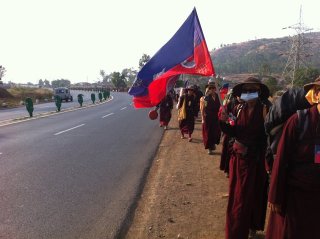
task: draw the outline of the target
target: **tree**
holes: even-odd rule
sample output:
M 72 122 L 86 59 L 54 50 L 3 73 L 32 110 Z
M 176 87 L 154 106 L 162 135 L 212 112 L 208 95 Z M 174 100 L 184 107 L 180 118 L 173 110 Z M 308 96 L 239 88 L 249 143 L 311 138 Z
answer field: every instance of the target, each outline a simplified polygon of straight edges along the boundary
M 44 81 L 41 79 L 40 79 L 38 84 L 40 89 L 41 88 L 44 86 Z
M 142 69 L 143 66 L 150 60 L 150 56 L 146 54 L 145 55 L 144 53 L 139 61 L 139 70 Z
M 106 76 L 106 74 L 104 70 L 100 70 L 100 75 L 102 78 L 102 80 L 103 82 Z
M 123 69 L 121 74 L 124 78 L 124 79 L 127 83 L 127 85 L 132 85 L 137 75 L 137 71 L 132 68 L 126 68 L 124 69 Z
M 4 68 L 1 64 L 0 67 L 0 80 L 1 80 L 3 76 L 4 76 L 6 71 L 5 66 Z
M 71 83 L 70 80 L 64 79 L 56 79 L 58 80 L 53 80 L 51 83 L 51 84 L 53 88 L 62 87 L 70 87 Z
M 314 81 L 319 75 L 320 74 L 318 69 L 310 67 L 308 68 L 301 68 L 296 70 L 295 75 L 294 86 L 298 86 L 300 87 L 308 83 L 314 82 Z
M 280 86 L 279 86 L 278 80 L 277 82 L 276 78 L 272 77 L 269 77 L 264 83 L 269 89 L 270 90 L 270 94 L 272 95 L 283 88 Z
M 124 80 L 124 76 L 118 72 L 114 72 L 110 74 L 111 78 L 111 81 L 113 84 L 117 89 L 122 88 L 126 88 L 127 86 L 125 81 Z
M 48 88 L 51 86 L 49 81 L 46 79 L 44 81 L 44 86 Z

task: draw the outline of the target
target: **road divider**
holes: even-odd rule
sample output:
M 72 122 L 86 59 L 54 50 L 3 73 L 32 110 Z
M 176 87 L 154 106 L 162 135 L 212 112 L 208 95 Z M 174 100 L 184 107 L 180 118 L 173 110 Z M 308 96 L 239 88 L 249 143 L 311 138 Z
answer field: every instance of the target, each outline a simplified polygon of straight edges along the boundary
M 63 133 L 67 132 L 80 127 L 84 126 L 86 124 L 82 124 L 77 126 L 76 126 L 63 131 L 61 131 L 57 133 L 53 134 L 55 135 L 59 135 Z
M 16 118 L 4 120 L 0 120 L 0 127 L 6 126 L 10 125 L 24 122 L 41 118 L 45 118 L 51 116 L 74 111 L 81 110 L 88 108 L 95 107 L 106 103 L 112 100 L 113 100 L 113 96 L 109 96 L 111 97 L 107 100 L 97 104 L 87 104 L 82 107 L 76 106 L 64 109 L 63 108 L 60 112 L 52 111 L 41 113 L 35 115 L 34 114 L 32 118 L 27 116 Z

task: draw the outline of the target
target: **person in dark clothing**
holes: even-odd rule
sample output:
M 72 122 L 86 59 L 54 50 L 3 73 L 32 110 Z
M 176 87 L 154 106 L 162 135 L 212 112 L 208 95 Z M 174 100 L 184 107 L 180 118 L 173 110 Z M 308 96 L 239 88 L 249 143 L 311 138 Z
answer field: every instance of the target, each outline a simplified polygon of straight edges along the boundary
M 196 85 L 194 85 L 195 91 L 195 99 L 196 109 L 195 116 L 198 117 L 200 109 L 200 100 L 203 96 L 203 94 L 199 87 Z
M 220 140 L 221 132 L 219 124 L 218 114 L 220 106 L 219 98 L 216 92 L 216 87 L 214 82 L 209 82 L 206 86 L 206 95 L 202 97 L 200 101 L 200 105 L 202 120 L 202 132 L 204 147 L 208 150 L 208 154 L 212 154 L 212 151 L 216 149 L 216 145 L 219 144 Z
M 195 120 L 196 105 L 195 102 L 195 95 L 194 93 L 195 91 L 193 86 L 186 87 L 187 93 L 188 94 L 184 94 L 180 97 L 178 105 L 179 115 L 179 126 L 181 133 L 181 138 L 184 139 L 184 134 L 188 134 L 188 139 L 190 143 L 192 140 L 192 134 L 194 130 Z
M 160 127 L 164 127 L 165 131 L 168 127 L 168 125 L 171 119 L 172 114 L 171 113 L 171 112 L 173 108 L 173 102 L 172 98 L 170 94 L 167 94 L 164 99 L 160 102 L 159 106 L 160 110 Z
M 220 170 L 224 171 L 226 173 L 226 177 L 229 177 L 229 165 L 232 149 L 233 144 L 234 142 L 234 138 L 226 134 L 223 134 L 222 139 L 222 149 L 220 163 Z M 236 113 L 233 112 L 235 108 L 239 103 L 241 98 L 233 96 L 231 92 L 227 99 L 225 109 L 227 114 L 232 116 Z
M 263 230 L 265 222 L 267 202 L 267 173 L 265 167 L 265 152 L 267 144 L 264 128 L 264 119 L 267 113 L 269 105 L 264 104 L 270 93 L 267 86 L 261 83 L 261 81 L 253 77 L 250 77 L 243 82 L 237 85 L 233 89 L 233 94 L 240 97 L 244 102 L 236 106 L 236 118 L 233 126 L 229 124 L 228 116 L 225 111 L 222 112 L 220 120 L 221 130 L 228 135 L 236 139 L 233 145 L 229 168 L 229 194 L 226 219 L 226 239 L 241 239 L 254 238 L 257 230 Z
M 266 235 L 266 239 L 285 239 L 320 238 L 319 222 L 320 206 L 320 105 L 320 76 L 315 82 L 305 85 L 304 88 L 307 93 L 306 97 L 309 103 L 313 106 L 305 111 L 305 115 L 304 119 L 296 113 L 291 116 L 287 121 L 284 126 L 277 150 L 272 170 L 269 194 L 268 198 L 270 211 L 271 211 Z M 298 126 L 303 124 L 303 130 Z

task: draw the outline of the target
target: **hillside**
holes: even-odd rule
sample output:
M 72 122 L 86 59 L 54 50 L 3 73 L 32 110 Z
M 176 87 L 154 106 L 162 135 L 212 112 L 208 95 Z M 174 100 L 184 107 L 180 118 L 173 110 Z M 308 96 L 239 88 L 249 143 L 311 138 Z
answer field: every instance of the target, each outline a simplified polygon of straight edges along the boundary
M 288 58 L 288 54 L 292 45 L 288 37 L 282 37 L 284 38 L 266 39 L 261 39 L 227 45 L 215 50 L 210 53 L 215 67 L 216 73 L 225 76 L 236 74 L 244 74 L 257 73 L 262 71 L 269 74 L 281 74 L 284 68 Z M 309 44 L 305 44 L 305 55 L 302 59 L 310 66 L 316 68 L 320 68 L 320 32 L 314 32 L 303 35 L 308 43 Z

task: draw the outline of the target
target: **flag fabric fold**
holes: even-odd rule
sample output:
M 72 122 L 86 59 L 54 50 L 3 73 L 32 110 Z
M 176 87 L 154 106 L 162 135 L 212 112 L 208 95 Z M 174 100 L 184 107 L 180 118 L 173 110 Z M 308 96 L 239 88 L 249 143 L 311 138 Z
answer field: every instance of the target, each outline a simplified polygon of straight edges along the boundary
M 195 8 L 183 24 L 170 40 L 150 59 L 138 73 L 135 81 L 128 93 L 133 96 L 133 103 L 136 108 L 148 108 L 156 105 L 165 97 L 166 93 L 172 89 L 175 83 L 181 74 L 191 74 L 207 76 L 212 76 L 215 74 L 213 65 Z

